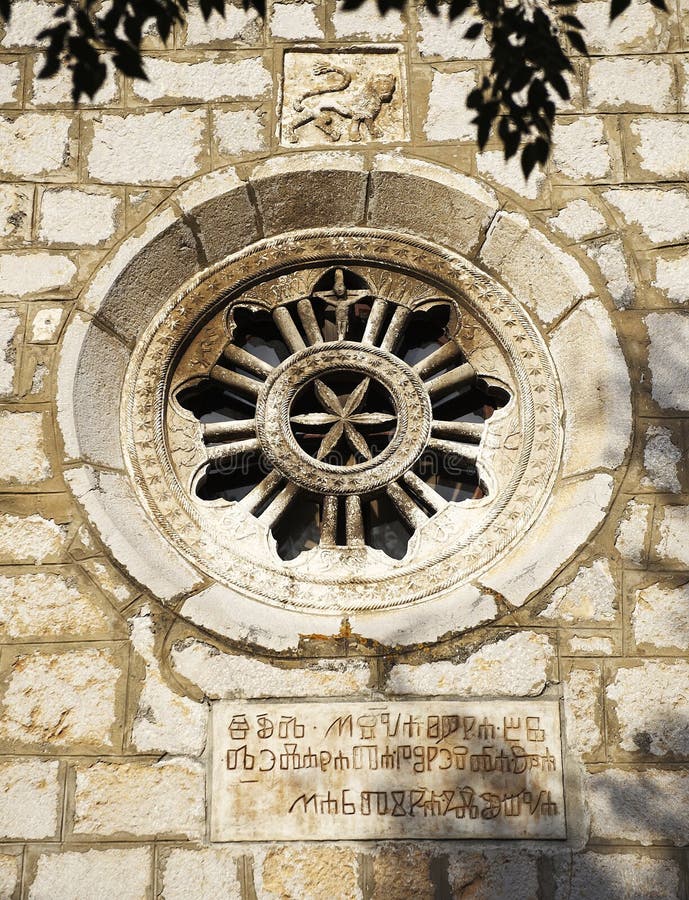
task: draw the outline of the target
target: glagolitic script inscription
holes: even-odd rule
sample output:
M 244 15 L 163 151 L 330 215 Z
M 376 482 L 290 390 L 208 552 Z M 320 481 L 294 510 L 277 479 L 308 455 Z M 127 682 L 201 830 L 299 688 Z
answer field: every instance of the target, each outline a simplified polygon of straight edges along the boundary
M 211 835 L 213 841 L 402 838 L 562 838 L 566 836 L 559 711 L 556 701 L 519 701 L 356 703 L 261 703 L 257 701 L 224 701 L 213 704 L 212 733 Z

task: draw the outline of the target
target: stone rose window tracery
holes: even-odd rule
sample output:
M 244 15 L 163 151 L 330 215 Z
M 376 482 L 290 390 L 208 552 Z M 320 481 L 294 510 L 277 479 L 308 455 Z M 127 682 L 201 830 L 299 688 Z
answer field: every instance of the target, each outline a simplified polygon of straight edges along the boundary
M 457 337 L 462 317 L 450 299 L 411 279 L 384 272 L 362 273 L 361 267 L 335 267 L 283 276 L 269 286 L 269 297 L 259 292 L 230 304 L 225 314 L 228 339 L 217 362 L 203 375 L 192 374 L 171 400 L 195 415 L 199 423 L 198 443 L 207 456 L 190 478 L 192 500 L 239 505 L 270 530 L 281 558 L 295 558 L 311 548 L 371 547 L 394 557 L 404 557 L 411 535 L 449 502 L 484 498 L 490 492 L 476 465 L 486 417 L 509 400 L 509 392 L 484 382 L 467 361 Z M 194 357 L 195 344 L 206 339 L 201 330 L 184 359 Z M 407 296 L 408 306 L 397 302 L 395 295 Z M 191 364 L 183 362 L 185 376 Z
M 163 308 L 137 346 L 127 374 L 123 418 L 127 463 L 143 503 L 169 540 L 206 572 L 244 596 L 277 605 L 325 612 L 390 608 L 443 595 L 491 562 L 523 533 L 545 502 L 561 449 L 559 392 L 549 357 L 537 330 L 511 295 L 455 254 L 415 238 L 367 229 L 295 232 L 259 243 L 204 272 Z

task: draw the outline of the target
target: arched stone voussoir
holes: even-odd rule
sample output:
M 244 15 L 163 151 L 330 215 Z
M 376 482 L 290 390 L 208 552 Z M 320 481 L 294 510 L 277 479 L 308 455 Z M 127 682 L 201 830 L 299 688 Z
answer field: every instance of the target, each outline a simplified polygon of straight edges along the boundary
M 371 183 L 367 222 L 370 226 L 414 233 L 447 247 L 470 258 L 474 257 L 499 206 L 498 199 L 492 190 L 478 181 L 460 174 L 449 168 L 425 161 L 396 154 L 381 154 L 374 159 L 370 177 Z
M 358 153 L 308 152 L 274 157 L 256 166 L 249 178 L 255 196 L 265 237 L 305 228 L 351 226 L 364 224 L 368 179 L 366 159 Z

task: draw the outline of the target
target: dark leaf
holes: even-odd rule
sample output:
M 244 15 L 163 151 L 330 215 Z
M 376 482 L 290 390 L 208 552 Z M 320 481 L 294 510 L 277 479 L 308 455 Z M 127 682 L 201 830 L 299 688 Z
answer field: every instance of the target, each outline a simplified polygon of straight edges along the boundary
M 631 0 L 611 0 L 610 15 L 610 19 L 613 20 L 621 14 L 629 7 Z
M 650 0 L 651 4 L 658 9 L 668 13 L 668 9 L 664 1 L 665 0 Z
M 470 40 L 476 39 L 481 33 L 483 29 L 483 24 L 480 22 L 476 22 L 469 26 L 464 34 L 464 38 Z
M 573 48 L 584 55 L 588 55 L 588 49 L 584 40 L 580 34 L 577 31 L 567 30 L 566 35 Z
M 0 0 L 0 18 L 6 22 L 10 22 L 11 12 L 11 0 Z
M 564 14 L 560 16 L 560 21 L 564 24 L 571 26 L 577 29 L 583 30 L 585 26 L 583 24 L 575 15 L 569 14 Z
M 463 15 L 472 5 L 472 0 L 451 0 L 449 8 L 449 17 L 451 21 Z

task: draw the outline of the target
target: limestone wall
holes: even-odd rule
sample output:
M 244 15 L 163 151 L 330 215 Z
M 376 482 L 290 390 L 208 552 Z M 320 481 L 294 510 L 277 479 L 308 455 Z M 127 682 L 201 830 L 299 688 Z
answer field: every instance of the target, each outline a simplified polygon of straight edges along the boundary
M 609 28 L 607 0 L 584 0 L 577 13 L 587 25 L 591 59 L 575 58 L 571 104 L 559 114 L 552 160 L 525 185 L 516 162 L 504 163 L 497 145 L 478 153 L 464 100 L 487 65 L 485 44 L 462 39 L 468 22 L 449 24 L 420 8 L 379 18 L 371 7 L 345 14 L 330 1 L 272 2 L 266 23 L 237 7 L 206 25 L 195 8 L 169 48 L 147 37 L 147 82 L 132 83 L 113 72 L 95 102 L 72 109 L 67 78 L 37 81 L 38 51 L 32 39 L 52 14 L 50 3 L 16 0 L 11 24 L 0 38 L 0 836 L 0 898 L 296 898 L 673 898 L 686 896 L 689 825 L 689 513 L 686 506 L 689 316 L 689 60 L 684 52 L 689 14 L 681 2 L 666 16 L 641 1 Z M 411 622 L 382 637 L 385 628 L 303 629 L 301 639 L 270 648 L 256 630 L 190 613 L 202 583 L 179 578 L 168 556 L 147 557 L 121 522 L 133 519 L 106 486 L 119 477 L 110 435 L 95 434 L 97 476 L 87 481 L 65 425 L 75 401 L 69 379 L 58 388 L 58 370 L 90 378 L 96 403 L 117 410 L 117 381 L 134 344 L 117 336 L 124 320 L 112 321 L 111 350 L 80 357 L 79 336 L 122 271 L 136 274 L 145 249 L 149 293 L 128 296 L 142 317 L 188 277 L 250 241 L 297 227 L 365 224 L 414 231 L 459 250 L 512 292 L 536 319 L 564 370 L 564 412 L 579 438 L 566 448 L 560 495 L 526 543 L 476 589 L 475 611 L 450 624 Z M 570 828 L 567 841 L 211 844 L 205 790 L 209 706 L 217 698 L 381 699 L 407 697 L 526 698 L 562 698 Z M 305 44 L 311 54 L 333 50 L 393 55 L 399 68 L 395 115 L 381 114 L 379 139 L 329 141 L 307 124 L 291 143 L 281 119 L 281 97 L 298 86 Z M 213 207 L 213 199 L 248 186 L 248 206 Z M 426 181 L 417 197 L 405 189 L 407 174 Z M 466 206 L 451 205 L 459 174 Z

